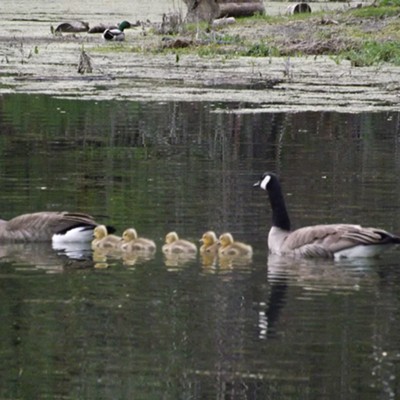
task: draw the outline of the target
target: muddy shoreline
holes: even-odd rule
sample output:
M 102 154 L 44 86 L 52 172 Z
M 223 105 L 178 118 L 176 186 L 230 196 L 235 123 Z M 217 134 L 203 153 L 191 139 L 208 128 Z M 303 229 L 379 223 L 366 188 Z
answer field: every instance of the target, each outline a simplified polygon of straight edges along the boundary
M 278 57 L 228 57 L 221 55 L 201 57 L 195 54 L 156 53 L 145 50 L 161 44 L 161 35 L 148 34 L 141 28 L 129 30 L 125 43 L 119 44 L 104 43 L 99 35 L 71 34 L 58 37 L 51 35 L 48 21 L 37 22 L 31 34 L 22 31 L 9 37 L 0 31 L 0 94 L 13 93 L 47 94 L 53 96 L 89 100 L 148 101 L 193 101 L 236 102 L 241 104 L 240 112 L 311 111 L 361 112 L 366 111 L 398 111 L 400 102 L 400 83 L 398 79 L 400 68 L 389 64 L 382 64 L 371 67 L 354 67 L 347 60 L 338 62 L 328 56 Z M 84 74 L 77 73 L 82 49 L 89 55 L 93 72 Z

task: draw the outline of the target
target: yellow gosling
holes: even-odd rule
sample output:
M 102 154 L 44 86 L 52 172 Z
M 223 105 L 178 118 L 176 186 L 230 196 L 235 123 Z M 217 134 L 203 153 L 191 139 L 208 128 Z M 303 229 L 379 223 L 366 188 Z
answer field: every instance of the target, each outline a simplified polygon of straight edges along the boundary
M 156 248 L 156 245 L 154 241 L 146 238 L 138 237 L 137 231 L 133 228 L 127 228 L 123 233 L 122 237 L 121 248 L 123 251 L 130 252 L 138 251 L 141 252 L 155 252 Z
M 219 238 L 219 242 L 220 248 L 219 246 L 218 252 L 219 256 L 242 257 L 251 257 L 253 252 L 252 247 L 244 243 L 234 241 L 232 234 L 228 233 L 223 233 Z
M 119 249 L 121 241 L 121 238 L 115 235 L 109 234 L 105 225 L 98 225 L 94 230 L 93 235 L 94 239 L 93 239 L 91 244 L 93 250 L 98 249 Z
M 162 248 L 164 254 L 197 254 L 197 246 L 193 243 L 189 241 L 183 239 L 179 239 L 178 233 L 174 232 L 169 232 L 165 238 L 165 243 Z
M 218 239 L 214 231 L 208 231 L 203 234 L 201 240 L 200 238 L 200 242 L 203 244 L 200 248 L 200 253 L 201 255 L 205 254 L 210 255 L 217 255 L 218 253 Z

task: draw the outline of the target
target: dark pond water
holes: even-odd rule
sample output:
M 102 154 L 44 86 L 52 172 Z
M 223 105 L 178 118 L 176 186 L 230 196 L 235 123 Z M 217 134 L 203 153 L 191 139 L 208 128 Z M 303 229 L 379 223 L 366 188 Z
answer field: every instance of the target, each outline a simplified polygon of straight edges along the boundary
M 282 179 L 294 225 L 344 221 L 378 226 L 400 233 L 400 205 L 399 154 L 400 113 L 357 114 L 315 113 L 272 114 L 240 113 L 241 107 L 251 108 L 251 104 L 99 102 L 57 99 L 45 96 L 11 95 L 0 97 L 0 214 L 2 218 L 39 210 L 78 210 L 88 212 L 116 227 L 118 233 L 133 225 L 141 235 L 154 238 L 159 248 L 152 260 L 124 260 L 114 257 L 97 262 L 87 250 L 80 258 L 44 245 L 1 246 L 0 278 L 0 398 L 14 399 L 391 399 L 400 396 L 400 269 L 399 251 L 393 250 L 377 260 L 334 263 L 284 260 L 267 256 L 266 236 L 270 226 L 270 213 L 265 194 L 251 187 L 265 169 L 278 171 Z M 181 264 L 164 260 L 159 250 L 166 232 L 174 229 L 183 237 L 197 241 L 207 229 L 232 232 L 236 238 L 254 245 L 254 259 L 246 264 L 204 266 L 200 258 Z

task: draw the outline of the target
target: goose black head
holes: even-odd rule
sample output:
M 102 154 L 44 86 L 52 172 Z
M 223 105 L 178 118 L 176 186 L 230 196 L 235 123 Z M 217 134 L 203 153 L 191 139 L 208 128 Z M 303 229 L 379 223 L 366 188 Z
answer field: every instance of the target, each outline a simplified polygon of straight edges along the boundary
M 270 202 L 272 210 L 272 214 L 273 226 L 277 227 L 281 229 L 289 231 L 290 229 L 290 220 L 287 211 L 278 176 L 274 173 L 270 172 L 265 172 L 262 176 L 260 180 L 254 184 L 254 187 L 259 187 L 267 192 Z
M 279 181 L 278 177 L 275 173 L 269 172 L 265 172 L 261 177 L 259 181 L 258 181 L 252 186 L 255 187 L 259 187 L 264 190 L 269 190 L 275 186 L 275 185 L 279 185 Z

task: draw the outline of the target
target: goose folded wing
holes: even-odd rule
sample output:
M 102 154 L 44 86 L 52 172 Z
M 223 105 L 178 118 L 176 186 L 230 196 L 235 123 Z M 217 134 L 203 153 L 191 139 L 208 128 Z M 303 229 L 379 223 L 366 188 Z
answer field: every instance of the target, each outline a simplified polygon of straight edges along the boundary
M 355 230 L 349 230 L 344 233 L 343 237 L 353 241 L 359 244 L 370 245 L 377 245 L 391 243 L 400 243 L 400 238 L 384 230 L 375 228 L 364 228 L 360 227 L 359 229 Z
M 0 239 L 14 241 L 44 241 L 51 240 L 54 233 L 63 233 L 75 227 L 85 227 L 89 228 L 95 226 L 96 224 L 92 217 L 86 214 L 62 212 L 37 212 L 39 213 L 25 214 L 15 217 L 2 225 L 0 235 Z
M 303 256 L 310 257 L 332 257 L 335 252 L 341 250 L 354 246 L 357 242 L 356 237 L 362 229 L 360 225 L 337 224 L 330 224 L 326 225 L 317 225 L 301 228 L 290 233 L 287 237 L 283 245 L 286 251 L 292 251 L 297 252 Z

